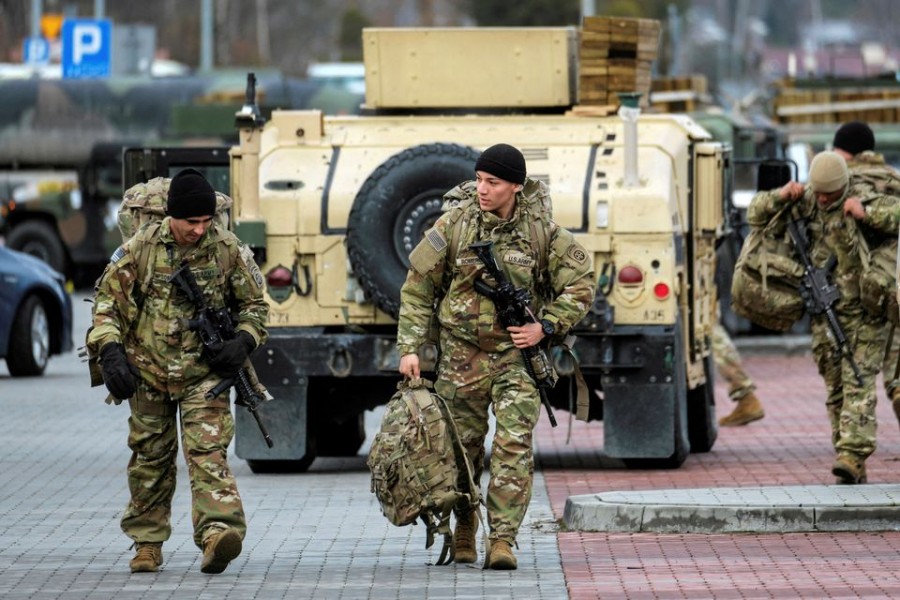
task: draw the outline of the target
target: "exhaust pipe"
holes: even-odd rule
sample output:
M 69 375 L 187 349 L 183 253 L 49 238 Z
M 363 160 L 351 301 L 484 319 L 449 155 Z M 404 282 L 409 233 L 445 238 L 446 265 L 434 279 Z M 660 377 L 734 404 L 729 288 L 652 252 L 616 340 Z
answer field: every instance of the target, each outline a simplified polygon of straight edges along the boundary
M 624 187 L 637 187 L 640 182 L 638 173 L 637 156 L 637 121 L 641 113 L 639 103 L 640 93 L 619 93 L 620 107 L 617 114 L 623 120 L 624 138 Z

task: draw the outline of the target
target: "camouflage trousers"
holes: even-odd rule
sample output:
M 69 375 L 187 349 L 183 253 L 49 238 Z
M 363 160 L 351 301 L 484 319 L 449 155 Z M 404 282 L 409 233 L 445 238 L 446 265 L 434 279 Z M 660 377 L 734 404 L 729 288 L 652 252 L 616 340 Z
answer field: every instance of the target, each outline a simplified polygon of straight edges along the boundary
M 884 322 L 867 316 L 839 315 L 838 319 L 847 336 L 856 363 L 862 375 L 863 385 L 858 384 L 849 361 L 842 357 L 833 345 L 831 333 L 823 317 L 814 317 L 812 321 L 812 349 L 819 372 L 824 380 L 827 392 L 826 407 L 832 430 L 832 442 L 836 452 L 848 452 L 865 458 L 872 454 L 876 447 L 875 385 L 877 374 L 882 367 L 888 330 Z
M 534 467 L 533 454 L 533 431 L 540 413 L 541 405 L 535 384 L 526 371 L 520 351 L 515 349 L 500 353 L 490 353 L 441 332 L 441 354 L 435 391 L 446 399 L 471 463 L 476 483 L 480 478 L 484 467 L 485 439 L 489 429 L 488 410 L 492 409 L 496 419 L 496 427 L 491 449 L 490 474 L 487 496 L 489 535 L 491 541 L 502 540 L 514 544 L 532 495 Z M 459 483 L 462 490 L 466 488 L 462 472 Z
M 716 371 L 724 378 L 728 385 L 729 398 L 736 402 L 754 391 L 756 387 L 752 379 L 747 375 L 742 366 L 741 359 L 737 349 L 724 327 L 718 322 L 713 326 L 712 339 L 712 352 L 716 367 Z
M 139 384 L 137 393 L 131 401 L 128 444 L 132 452 L 127 471 L 131 497 L 121 521 L 122 530 L 136 542 L 164 542 L 171 534 L 171 504 L 176 485 L 176 461 L 178 449 L 178 430 L 176 420 L 180 416 L 182 450 L 187 464 L 192 496 L 192 519 L 195 543 L 202 549 L 204 538 L 226 527 L 235 528 L 243 539 L 246 529 L 244 512 L 234 477 L 227 462 L 227 448 L 234 435 L 234 424 L 228 401 L 223 395 L 213 400 L 206 400 L 203 395 L 217 383 L 217 379 L 210 379 L 188 387 L 177 397 L 155 390 L 144 383 Z
M 882 371 L 885 391 L 889 400 L 891 399 L 893 391 L 900 385 L 900 378 L 894 378 L 897 371 L 898 360 L 900 353 L 900 327 L 893 327 L 887 326 L 889 331 L 886 343 L 887 352 L 886 350 Z

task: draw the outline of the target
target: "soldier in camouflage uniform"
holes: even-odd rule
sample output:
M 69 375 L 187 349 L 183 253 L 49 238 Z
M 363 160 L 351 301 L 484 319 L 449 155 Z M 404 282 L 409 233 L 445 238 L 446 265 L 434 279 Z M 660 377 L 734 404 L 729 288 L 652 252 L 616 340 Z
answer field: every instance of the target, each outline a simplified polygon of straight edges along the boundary
M 799 214 L 809 218 L 808 231 L 811 261 L 821 269 L 833 255 L 837 261 L 831 276 L 840 293 L 840 298 L 833 308 L 846 336 L 862 376 L 862 386 L 858 383 L 849 362 L 836 349 L 824 315 L 812 316 L 812 350 L 827 390 L 826 406 L 832 428 L 832 442 L 837 455 L 831 470 L 839 483 L 866 483 L 865 460 L 876 448 L 875 379 L 883 361 L 887 330 L 885 318 L 868 314 L 862 307 L 859 297 L 859 282 L 862 266 L 859 251 L 859 232 L 864 229 L 873 235 L 896 236 L 897 220 L 895 198 L 878 194 L 872 186 L 861 181 L 851 182 L 844 158 L 833 152 L 822 152 L 812 160 L 808 186 L 792 181 L 778 189 L 757 194 L 748 208 L 748 223 L 754 227 L 762 227 L 781 209 L 791 202 Z M 866 207 L 859 199 L 866 198 Z
M 719 420 L 720 426 L 735 426 L 744 425 L 762 419 L 765 415 L 762 405 L 755 393 L 756 386 L 752 379 L 744 370 L 741 362 L 741 358 L 732 340 L 720 322 L 713 327 L 712 344 L 712 353 L 718 372 L 728 384 L 729 392 L 729 398 L 736 403 L 734 410 Z
M 215 192 L 199 172 L 189 168 L 173 177 L 168 194 L 168 218 L 146 225 L 116 251 L 96 287 L 92 328 L 87 338 L 91 355 L 99 356 L 105 385 L 116 400 L 129 400 L 130 410 L 128 446 L 133 450 L 127 471 L 131 498 L 121 521 L 122 530 L 134 541 L 137 552 L 130 564 L 132 572 L 156 572 L 162 562 L 161 544 L 170 537 L 171 502 L 176 484 L 177 417 L 180 413 L 182 445 L 191 485 L 194 541 L 203 551 L 201 572 L 219 573 L 240 553 L 246 525 L 242 504 L 227 458 L 227 448 L 233 436 L 234 426 L 227 393 L 208 400 L 204 396 L 225 377 L 234 377 L 252 350 L 265 341 L 267 308 L 262 295 L 262 277 L 250 253 L 231 232 L 212 225 L 216 204 Z M 215 352 L 203 352 L 199 336 L 185 324 L 197 310 L 167 279 L 186 260 L 211 307 L 230 306 L 237 320 L 237 335 Z
M 545 336 L 562 335 L 586 315 L 594 297 L 594 280 L 591 257 L 570 232 L 541 216 L 542 207 L 525 197 L 526 167 L 521 151 L 502 143 L 486 149 L 475 164 L 477 195 L 445 212 L 410 255 L 411 268 L 402 288 L 397 347 L 401 357 L 400 372 L 407 377 L 419 377 L 418 349 L 426 341 L 433 312 L 437 310 L 440 352 L 435 390 L 448 401 L 478 482 L 483 469 L 489 407 L 497 417 L 492 449 L 487 503 L 490 546 L 485 564 L 494 569 L 516 569 L 517 560 L 511 551 L 531 497 L 533 474 L 532 434 L 542 407 L 536 385 L 525 369 L 521 349 L 541 343 Z M 492 300 L 475 292 L 472 282 L 485 276 L 489 285 L 496 285 L 468 245 L 481 239 L 494 241 L 494 254 L 513 284 L 528 291 L 540 322 L 505 329 L 499 324 Z M 458 514 L 455 535 L 455 561 L 474 562 L 477 558 L 475 543 L 476 519 L 471 511 Z M 546 261 L 536 254 L 533 225 L 537 222 L 547 236 Z M 458 239 L 457 251 L 449 248 L 452 239 Z M 464 188 L 465 184 L 448 193 L 447 198 Z M 455 238 L 453 227 L 462 228 Z
M 875 144 L 874 133 L 866 123 L 854 121 L 843 124 L 836 132 L 832 143 L 834 151 L 845 159 L 850 172 L 851 183 L 858 177 L 871 178 L 885 182 L 892 181 L 896 189 L 900 190 L 900 173 L 887 164 L 882 155 L 874 152 Z M 892 402 L 893 411 L 900 422 L 900 380 L 896 377 L 900 350 L 900 331 L 892 326 L 893 334 L 888 337 L 888 346 L 882 370 L 886 395 Z

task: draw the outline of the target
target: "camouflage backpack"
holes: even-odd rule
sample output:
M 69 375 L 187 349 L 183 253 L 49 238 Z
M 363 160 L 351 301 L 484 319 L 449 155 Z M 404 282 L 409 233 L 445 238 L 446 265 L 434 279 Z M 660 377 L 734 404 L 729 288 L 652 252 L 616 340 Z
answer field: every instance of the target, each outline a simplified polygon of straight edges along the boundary
M 472 473 L 456 428 L 443 399 L 432 391 L 432 382 L 418 378 L 399 382 L 397 391 L 389 401 L 369 453 L 367 464 L 371 472 L 371 491 L 376 495 L 384 515 L 396 526 L 410 525 L 419 520 L 426 526 L 426 549 L 433 545 L 435 534 L 444 534 L 444 543 L 437 565 L 449 564 L 453 559 L 453 535 L 450 526 L 450 517 L 454 507 L 474 507 L 479 519 L 481 499 L 479 488 L 472 479 Z M 469 491 L 457 490 L 458 465 L 464 465 L 468 475 Z
M 793 245 L 787 232 L 787 220 L 793 217 L 790 205 L 781 210 L 764 227 L 753 227 L 744 242 L 735 266 L 731 292 L 731 307 L 736 314 L 764 327 L 777 331 L 787 331 L 805 312 L 805 303 L 799 292 L 800 284 L 804 271 L 802 264 L 796 259 Z
M 898 261 L 898 236 L 872 236 L 878 239 L 870 238 L 857 226 L 860 258 L 863 266 L 859 284 L 860 302 L 869 314 L 880 318 L 884 318 L 895 324 L 900 324 L 900 306 L 898 306 L 896 273 Z M 885 169 L 853 172 L 852 179 L 861 179 L 872 185 L 876 192 L 900 198 L 900 178 Z M 862 202 L 866 203 L 868 199 L 863 197 Z
M 128 240 L 146 223 L 161 220 L 166 216 L 166 206 L 169 186 L 171 179 L 166 177 L 156 177 L 145 183 L 139 183 L 126 190 L 118 212 L 117 221 L 123 242 Z M 224 229 L 228 229 L 229 219 L 229 211 L 233 203 L 231 197 L 216 191 L 216 208 L 215 223 Z

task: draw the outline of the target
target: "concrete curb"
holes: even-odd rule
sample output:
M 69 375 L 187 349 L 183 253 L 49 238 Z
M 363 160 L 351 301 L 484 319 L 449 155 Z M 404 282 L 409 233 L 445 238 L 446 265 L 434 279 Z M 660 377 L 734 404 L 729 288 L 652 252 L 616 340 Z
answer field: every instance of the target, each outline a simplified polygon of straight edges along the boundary
M 569 530 L 615 532 L 693 533 L 733 533 L 740 532 L 773 533 L 829 531 L 900 531 L 900 484 L 849 486 L 796 486 L 729 488 L 709 488 L 602 493 L 572 496 L 567 499 L 563 521 Z

